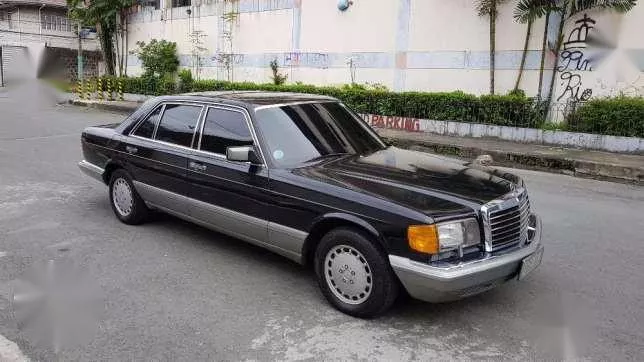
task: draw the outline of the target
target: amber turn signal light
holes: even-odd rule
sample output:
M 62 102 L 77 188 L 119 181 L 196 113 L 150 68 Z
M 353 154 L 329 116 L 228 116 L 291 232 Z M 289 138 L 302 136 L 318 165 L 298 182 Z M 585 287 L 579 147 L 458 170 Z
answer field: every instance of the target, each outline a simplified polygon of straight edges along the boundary
M 411 249 L 419 252 L 431 254 L 437 254 L 439 251 L 439 244 L 438 233 L 436 225 L 417 225 L 413 226 L 409 226 L 407 232 L 408 243 Z

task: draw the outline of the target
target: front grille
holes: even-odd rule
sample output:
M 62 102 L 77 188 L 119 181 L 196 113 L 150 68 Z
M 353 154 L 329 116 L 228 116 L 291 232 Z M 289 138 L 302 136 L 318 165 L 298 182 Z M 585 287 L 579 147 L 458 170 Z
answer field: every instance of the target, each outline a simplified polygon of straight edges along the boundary
M 494 201 L 483 206 L 482 211 L 484 222 L 486 241 L 486 250 L 492 251 L 518 244 L 524 244 L 528 237 L 528 223 L 530 211 L 530 204 L 526 189 L 520 189 L 507 195 L 502 199 Z

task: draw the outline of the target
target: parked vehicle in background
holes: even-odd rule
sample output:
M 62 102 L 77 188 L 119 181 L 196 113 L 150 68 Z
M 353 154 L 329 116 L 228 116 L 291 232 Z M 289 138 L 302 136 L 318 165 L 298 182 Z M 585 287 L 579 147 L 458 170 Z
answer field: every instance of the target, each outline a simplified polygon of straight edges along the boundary
M 321 291 L 338 310 L 359 317 L 372 317 L 387 311 L 403 288 L 415 298 L 431 302 L 449 301 L 480 293 L 512 279 L 522 279 L 539 265 L 543 254 L 540 219 L 532 212 L 524 182 L 515 175 L 471 164 L 454 162 L 434 155 L 399 149 L 385 144 L 374 131 L 351 110 L 334 98 L 290 93 L 220 92 L 161 97 L 150 100 L 120 124 L 86 128 L 82 134 L 83 160 L 78 164 L 84 173 L 108 185 L 110 201 L 116 216 L 126 224 L 140 224 L 154 208 L 268 249 L 295 261 L 314 266 Z

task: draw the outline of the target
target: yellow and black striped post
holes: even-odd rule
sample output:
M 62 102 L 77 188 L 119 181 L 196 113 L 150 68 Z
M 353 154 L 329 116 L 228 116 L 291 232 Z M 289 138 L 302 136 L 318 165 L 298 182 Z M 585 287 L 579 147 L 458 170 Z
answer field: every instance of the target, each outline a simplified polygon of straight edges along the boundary
M 91 99 L 92 97 L 92 83 L 90 80 L 86 80 L 85 83 L 85 91 L 86 95 L 85 95 L 87 99 Z
M 97 96 L 99 100 L 104 100 L 104 93 L 103 88 L 102 79 L 103 78 L 99 77 L 97 79 Z
M 108 100 L 113 102 L 114 98 L 112 90 L 112 82 L 111 78 L 107 78 L 106 83 L 107 86 Z
M 84 95 L 83 88 L 82 80 L 78 79 L 76 87 L 76 89 L 79 99 L 84 99 Z
M 118 88 L 117 86 L 118 92 L 118 98 L 120 101 L 124 101 L 123 83 L 123 80 L 120 78 L 118 78 L 117 85 L 118 83 Z

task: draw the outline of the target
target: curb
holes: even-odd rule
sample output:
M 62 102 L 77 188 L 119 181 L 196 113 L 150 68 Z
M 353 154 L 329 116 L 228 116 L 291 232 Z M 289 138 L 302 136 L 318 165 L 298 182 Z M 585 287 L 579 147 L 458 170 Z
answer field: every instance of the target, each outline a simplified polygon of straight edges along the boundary
M 582 161 L 564 157 L 519 153 L 456 145 L 449 145 L 425 140 L 420 141 L 394 137 L 382 137 L 392 144 L 399 147 L 413 150 L 459 157 L 469 159 L 473 159 L 482 155 L 491 155 L 494 161 L 494 165 L 499 166 L 518 168 L 565 174 L 577 177 L 640 185 L 644 185 L 644 167 L 631 167 L 607 163 L 600 163 L 589 161 Z
M 96 109 L 100 110 L 127 114 L 131 113 L 137 109 L 141 103 L 137 103 L 133 102 L 125 103 L 116 101 L 113 103 L 97 102 L 80 100 L 76 99 L 70 99 L 68 104 L 79 106 Z

